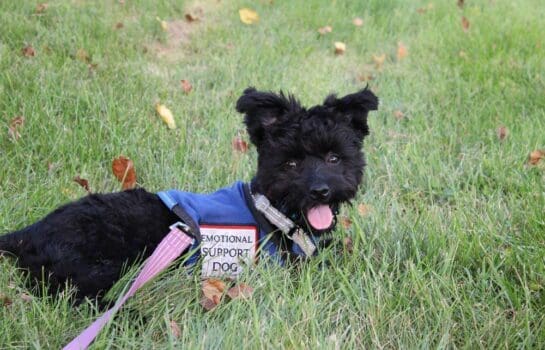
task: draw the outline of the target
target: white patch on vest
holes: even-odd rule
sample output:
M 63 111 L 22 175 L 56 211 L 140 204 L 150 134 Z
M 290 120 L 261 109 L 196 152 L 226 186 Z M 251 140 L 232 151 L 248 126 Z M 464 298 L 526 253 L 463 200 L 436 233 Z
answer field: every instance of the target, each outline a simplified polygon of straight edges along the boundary
M 201 254 L 203 259 L 202 272 L 202 277 L 236 277 L 242 273 L 245 266 L 251 266 L 255 260 L 257 248 L 257 229 L 252 226 L 236 226 L 202 225 L 200 228 L 202 238 L 201 247 Z

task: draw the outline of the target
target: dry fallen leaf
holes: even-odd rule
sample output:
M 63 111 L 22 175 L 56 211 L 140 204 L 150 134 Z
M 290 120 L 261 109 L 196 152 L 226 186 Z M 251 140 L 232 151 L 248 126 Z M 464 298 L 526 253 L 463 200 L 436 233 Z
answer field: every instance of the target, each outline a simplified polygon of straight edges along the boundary
M 187 22 L 193 22 L 199 20 L 199 16 L 198 18 L 195 14 L 191 13 L 187 13 L 184 15 L 184 19 L 185 18 Z
M 32 301 L 33 297 L 25 293 L 21 293 L 20 298 L 24 301 L 28 302 Z
M 341 216 L 340 218 L 340 222 L 343 228 L 347 230 L 352 226 L 352 220 L 346 216 Z
M 537 165 L 538 163 L 541 159 L 545 159 L 545 150 L 533 150 L 529 155 L 528 160 L 529 164 L 533 165 Z
M 160 19 L 162 18 L 156 17 L 156 19 L 160 24 L 161 27 L 164 32 L 167 32 L 169 26 L 167 21 Z
M 89 193 L 91 193 L 89 186 L 88 180 L 83 178 L 81 178 L 78 174 L 73 180 L 86 190 Z
M 509 135 L 509 133 L 508 129 L 504 126 L 499 126 L 497 130 L 497 136 L 501 142 L 502 141 Z
M 47 3 L 38 3 L 36 7 L 36 13 L 42 13 L 46 11 L 49 6 Z
M 386 57 L 386 54 L 376 55 L 372 54 L 374 55 L 372 57 L 375 64 L 375 68 L 378 70 L 381 70 L 385 61 Z
M 234 150 L 241 153 L 245 153 L 247 152 L 249 147 L 247 142 L 243 140 L 241 136 L 239 135 L 235 136 L 232 141 L 232 146 L 233 150 Z
M 21 133 L 20 135 L 19 130 L 23 127 L 25 119 L 23 116 L 17 116 L 11 120 L 8 129 L 8 133 L 13 140 L 16 141 L 21 137 Z
M 464 16 L 462 16 L 461 20 L 461 24 L 464 31 L 467 33 L 470 27 L 470 23 L 468 19 Z
M 423 7 L 417 9 L 417 11 L 419 14 L 423 14 L 428 11 L 433 9 L 434 5 L 431 3 L 430 2 L 427 6 Z
M 5 307 L 9 306 L 13 303 L 12 299 L 8 297 L 8 296 L 1 293 L 0 294 L 0 306 L 4 306 Z
M 258 22 L 259 20 L 259 15 L 254 11 L 248 8 L 243 8 L 239 10 L 239 16 L 241 21 L 246 24 L 250 25 Z
M 90 61 L 90 57 L 86 50 L 81 48 L 77 50 L 75 54 L 75 58 L 80 61 L 85 63 L 89 63 Z
M 318 29 L 318 32 L 322 35 L 324 35 L 328 33 L 332 32 L 332 27 L 328 25 L 323 27 L 322 27 Z
M 124 24 L 121 22 L 117 22 L 115 25 L 115 29 L 120 29 L 124 27 Z
M 357 208 L 360 215 L 362 216 L 366 216 L 370 213 L 371 209 L 371 206 L 362 203 L 360 204 L 359 204 Z
M 341 55 L 345 53 L 346 49 L 346 44 L 342 42 L 335 42 L 334 44 L 335 50 L 335 54 L 337 55 Z
M 22 50 L 22 54 L 26 57 L 34 57 L 36 53 L 34 49 L 31 45 L 26 45 Z
M 191 83 L 187 80 L 183 79 L 182 81 L 181 79 L 181 86 L 183 91 L 187 94 L 192 90 L 192 87 Z
M 397 57 L 398 61 L 404 59 L 408 54 L 408 49 L 402 42 L 398 42 L 397 55 Z
M 209 311 L 215 308 L 221 302 L 225 288 L 225 283 L 218 279 L 210 278 L 203 281 L 202 284 L 203 297 L 201 298 L 200 303 L 207 311 Z
M 180 338 L 181 334 L 181 330 L 178 324 L 173 320 L 171 320 L 169 324 L 170 326 L 171 332 L 174 338 Z
M 404 115 L 404 113 L 403 112 L 399 110 L 395 110 L 393 113 L 395 118 L 399 120 L 403 119 Z
M 365 82 L 370 81 L 375 79 L 374 75 L 372 73 L 366 72 L 367 73 L 362 73 L 358 74 L 357 79 L 361 82 Z
M 59 167 L 60 165 L 58 163 L 54 162 L 48 162 L 47 164 L 48 174 L 50 175 L 54 173 Z
M 219 297 L 221 299 L 222 296 L 225 289 L 225 284 L 222 280 L 214 278 L 208 278 L 210 279 L 205 279 L 202 283 L 202 290 L 205 297 L 212 299 L 215 297 Z
M 122 183 L 123 190 L 135 188 L 136 184 L 136 173 L 133 161 L 126 157 L 121 156 L 113 160 L 112 165 L 112 169 L 113 173 L 118 180 Z
M 353 242 L 352 238 L 347 236 L 348 237 L 343 238 L 342 244 L 343 242 L 343 246 L 346 252 L 351 253 L 349 254 L 353 253 Z
M 227 295 L 233 300 L 238 299 L 249 299 L 253 294 L 253 288 L 245 283 L 241 283 L 231 288 L 227 291 Z
M 358 27 L 362 26 L 363 24 L 363 20 L 361 18 L 357 17 L 353 19 L 353 24 Z
M 203 296 L 199 302 L 201 305 L 206 311 L 210 311 L 216 307 L 219 303 L 217 303 L 213 300 L 209 298 L 207 298 Z
M 162 119 L 167 125 L 169 129 L 174 129 L 177 127 L 176 126 L 172 112 L 165 106 L 163 105 L 158 103 L 157 105 L 156 103 L 156 110 L 159 115 Z

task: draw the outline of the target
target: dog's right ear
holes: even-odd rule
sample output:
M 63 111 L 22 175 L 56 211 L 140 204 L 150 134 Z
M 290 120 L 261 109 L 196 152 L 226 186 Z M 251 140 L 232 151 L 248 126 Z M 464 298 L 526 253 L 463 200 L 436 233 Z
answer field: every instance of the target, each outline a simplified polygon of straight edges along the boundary
M 286 116 L 290 112 L 295 112 L 301 109 L 300 105 L 291 95 L 287 97 L 281 92 L 277 94 L 270 92 L 261 92 L 252 87 L 245 89 L 243 95 L 237 100 L 236 108 L 238 112 L 245 114 L 244 122 L 247 127 L 251 142 L 257 147 L 259 147 L 268 133 L 275 129 L 281 122 L 285 120 Z

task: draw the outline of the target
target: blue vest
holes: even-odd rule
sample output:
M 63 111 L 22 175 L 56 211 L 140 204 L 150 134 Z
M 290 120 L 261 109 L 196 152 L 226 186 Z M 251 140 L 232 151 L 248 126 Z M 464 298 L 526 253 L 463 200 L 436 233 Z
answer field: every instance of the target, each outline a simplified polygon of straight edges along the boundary
M 171 209 L 177 204 L 199 225 L 252 226 L 257 228 L 258 232 L 259 249 L 261 256 L 265 253 L 273 260 L 283 265 L 284 261 L 279 253 L 279 247 L 270 239 L 272 235 L 281 235 L 280 230 L 273 230 L 253 205 L 253 202 L 249 193 L 249 186 L 238 180 L 233 185 L 221 189 L 211 194 L 202 194 L 173 190 L 159 192 L 158 195 L 167 207 Z M 194 264 L 199 257 L 198 242 L 195 242 L 192 248 L 196 252 L 187 260 L 187 264 Z M 294 242 L 290 249 L 290 253 L 299 256 L 305 256 L 303 250 Z M 317 246 L 317 237 L 310 236 L 316 246 Z

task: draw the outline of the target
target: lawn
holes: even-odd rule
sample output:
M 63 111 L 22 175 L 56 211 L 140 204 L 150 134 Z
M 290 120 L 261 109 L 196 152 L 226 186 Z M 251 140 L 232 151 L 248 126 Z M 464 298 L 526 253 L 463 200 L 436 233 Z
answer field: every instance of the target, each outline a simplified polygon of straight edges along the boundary
M 255 147 L 244 153 L 233 151 L 232 141 L 237 135 L 247 140 L 241 119 L 233 105 L 245 87 L 294 93 L 306 105 L 318 104 L 329 92 L 352 93 L 368 84 L 381 100 L 380 110 L 369 117 L 372 132 L 364 146 L 367 162 L 364 185 L 352 206 L 345 206 L 336 235 L 341 247 L 324 251 L 319 257 L 297 268 L 258 267 L 243 280 L 255 289 L 251 300 L 223 303 L 208 313 L 200 306 L 200 280 L 175 267 L 136 295 L 94 342 L 93 348 L 513 348 L 545 348 L 545 158 L 529 163 L 530 152 L 545 148 L 545 7 L 540 0 L 405 1 L 401 0 L 338 1 L 254 1 L 50 0 L 45 8 L 34 1 L 1 0 L 0 5 L 0 233 L 27 226 L 61 204 L 87 194 L 73 179 L 77 176 L 88 180 L 92 192 L 110 192 L 122 188 L 110 170 L 113 158 L 123 155 L 133 160 L 139 185 L 153 191 L 171 188 L 208 192 L 239 179 L 250 181 L 255 167 Z M 100 315 L 92 302 L 73 308 L 67 295 L 41 297 L 25 287 L 24 277 L 10 259 L 0 258 L 0 348 L 60 348 Z M 157 102 L 172 110 L 178 128 L 171 131 L 155 112 Z M 248 25 L 240 22 L 239 9 L 247 6 L 259 14 L 259 22 Z M 346 52 L 335 55 L 334 41 L 346 43 Z M 193 90 L 185 93 L 180 80 L 190 81 Z M 341 248 L 347 236 L 352 240 L 353 249 Z M 333 30 L 322 35 L 317 31 L 328 24 Z M 356 16 L 362 20 L 361 27 L 352 23 Z

